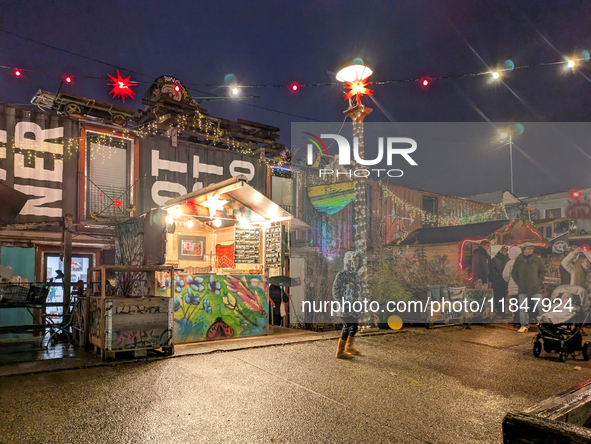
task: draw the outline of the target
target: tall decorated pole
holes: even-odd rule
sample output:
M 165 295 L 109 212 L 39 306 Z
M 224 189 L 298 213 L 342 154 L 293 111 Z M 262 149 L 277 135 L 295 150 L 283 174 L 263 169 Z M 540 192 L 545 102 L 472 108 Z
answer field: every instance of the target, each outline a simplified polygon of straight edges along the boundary
M 341 69 L 337 74 L 337 80 L 345 82 L 346 87 L 345 98 L 349 103 L 349 108 L 344 112 L 345 116 L 350 118 L 353 123 L 354 148 L 358 153 L 358 159 L 364 159 L 364 118 L 374 110 L 364 106 L 361 102 L 362 95 L 373 95 L 373 90 L 367 89 L 368 79 L 372 72 L 368 67 L 358 64 L 354 64 Z M 363 260 L 361 277 L 364 297 L 368 297 L 367 272 L 367 225 L 368 215 L 367 200 L 365 186 L 365 177 L 355 175 L 355 200 L 354 204 L 355 236 L 355 244 L 356 252 Z M 354 162 L 354 169 L 365 168 L 358 163 Z

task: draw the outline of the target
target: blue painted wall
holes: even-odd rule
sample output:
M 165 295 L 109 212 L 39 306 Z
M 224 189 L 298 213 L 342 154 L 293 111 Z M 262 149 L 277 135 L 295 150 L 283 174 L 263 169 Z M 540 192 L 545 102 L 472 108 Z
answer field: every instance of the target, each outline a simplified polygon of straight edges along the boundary
M 4 266 L 11 267 L 15 272 L 15 276 L 20 276 L 26 278 L 31 282 L 35 281 L 35 248 L 7 247 L 0 247 L 0 264 Z M 26 308 L 17 308 L 13 309 L 0 309 L 0 326 L 14 325 L 31 324 L 33 320 L 31 315 Z M 25 333 L 23 334 L 10 334 L 0 335 L 0 338 L 8 338 L 31 337 L 32 333 Z

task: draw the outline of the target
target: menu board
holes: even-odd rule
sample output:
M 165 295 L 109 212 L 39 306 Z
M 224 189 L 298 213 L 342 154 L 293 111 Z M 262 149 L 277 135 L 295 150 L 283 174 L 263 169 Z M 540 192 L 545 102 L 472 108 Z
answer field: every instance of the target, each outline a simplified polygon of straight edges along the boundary
M 281 267 L 282 263 L 282 227 L 280 222 L 275 222 L 269 227 L 265 229 L 265 265 L 270 268 L 277 267 Z
M 235 230 L 234 257 L 234 263 L 258 264 L 260 256 L 260 226 L 244 228 L 236 225 Z

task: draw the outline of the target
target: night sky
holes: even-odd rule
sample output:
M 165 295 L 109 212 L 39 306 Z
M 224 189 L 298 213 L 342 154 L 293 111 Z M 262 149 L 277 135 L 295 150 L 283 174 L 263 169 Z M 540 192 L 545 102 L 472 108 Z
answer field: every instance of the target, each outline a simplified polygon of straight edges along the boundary
M 218 87 L 231 72 L 242 85 L 282 85 L 286 87 L 243 89 L 243 94 L 261 96 L 248 102 L 204 103 L 211 115 L 232 119 L 242 118 L 280 127 L 283 144 L 290 145 L 290 123 L 306 121 L 342 122 L 345 107 L 340 86 L 305 87 L 294 93 L 287 88 L 293 81 L 301 84 L 334 82 L 334 74 L 341 63 L 359 56 L 375 71 L 371 80 L 380 81 L 477 73 L 500 67 L 509 58 L 518 66 L 557 62 L 591 49 L 591 2 L 560 0 L 538 2 L 506 0 L 484 1 L 439 0 L 435 1 L 274 1 L 162 2 L 83 2 L 79 1 L 37 2 L 0 1 L 0 65 L 33 70 L 16 79 L 10 69 L 0 69 L 0 102 L 28 104 L 38 88 L 56 92 L 63 74 L 86 76 L 63 88 L 69 92 L 107 102 L 122 103 L 108 95 L 107 73 L 114 75 L 118 66 L 122 74 L 140 82 L 135 100 L 125 101 L 125 107 L 142 108 L 141 99 L 152 80 L 163 74 L 179 78 L 194 96 L 225 95 L 225 88 Z M 364 97 L 364 102 L 375 109 L 368 122 L 588 122 L 590 117 L 591 61 L 568 73 L 563 64 L 519 69 L 505 75 L 502 82 L 490 83 L 488 75 L 436 80 L 425 90 L 416 81 L 374 86 L 377 104 Z M 430 165 L 427 154 L 423 153 L 425 169 L 396 183 L 449 194 L 464 195 L 508 189 L 508 153 L 497 150 L 489 157 L 486 147 L 467 144 L 455 146 L 447 144 L 445 155 L 437 155 L 437 164 Z M 577 146 L 566 133 L 562 141 L 545 147 L 539 137 L 534 145 L 524 142 L 519 148 L 534 161 L 515 151 L 516 193 L 520 195 L 535 195 L 591 186 L 591 131 Z M 79 57 L 11 35 L 6 31 L 86 56 Z M 559 150 L 561 155 L 546 156 L 548 150 Z M 110 67 L 86 58 L 107 62 Z

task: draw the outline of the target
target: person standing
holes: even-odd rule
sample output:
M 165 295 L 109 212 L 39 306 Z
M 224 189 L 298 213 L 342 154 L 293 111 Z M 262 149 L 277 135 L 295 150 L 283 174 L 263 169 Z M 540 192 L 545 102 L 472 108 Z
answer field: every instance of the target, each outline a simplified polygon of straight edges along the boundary
M 490 248 L 490 242 L 487 240 L 482 240 L 479 247 L 474 250 L 472 257 L 472 270 L 473 282 L 476 286 L 479 280 L 485 288 L 489 282 L 490 264 L 490 258 L 488 251 Z
M 344 261 L 344 269 L 338 272 L 333 283 L 332 291 L 333 299 L 342 305 L 341 310 L 341 317 L 343 322 L 343 326 L 337 348 L 336 357 L 340 359 L 347 359 L 351 358 L 355 355 L 360 354 L 358 350 L 353 347 L 354 341 L 354 337 L 358 330 L 358 318 L 357 314 L 353 309 L 354 302 L 361 301 L 362 293 L 362 283 L 358 273 L 358 262 L 355 252 L 350 251 L 345 254 Z M 343 301 L 349 303 L 344 305 Z
M 521 248 L 516 246 L 512 246 L 509 250 L 508 254 L 509 260 L 505 266 L 503 272 L 503 276 L 504 280 L 508 283 L 508 300 L 506 304 L 505 304 L 508 309 L 512 297 L 517 298 L 519 292 L 518 287 L 512 277 L 512 272 L 513 266 L 517 257 L 522 253 Z M 519 316 L 519 312 L 517 309 L 513 314 L 513 321 L 516 325 L 520 323 Z
M 542 298 L 543 281 L 545 274 L 543 263 L 540 257 L 534 254 L 535 246 L 529 242 L 523 243 L 522 254 L 517 257 L 513 266 L 511 275 L 518 287 L 518 297 L 521 328 L 519 330 L 520 333 L 528 332 L 529 326 L 529 312 L 533 305 L 528 302 L 532 298 Z M 521 308 L 525 300 L 528 308 Z
M 508 247 L 503 245 L 491 261 L 490 264 L 490 280 L 492 283 L 496 308 L 498 314 L 505 314 L 501 312 L 503 308 L 502 301 L 507 296 L 508 288 L 508 284 L 503 277 L 503 272 L 507 263 L 509 262 L 508 251 L 509 251 Z
M 281 326 L 282 324 L 283 317 L 280 310 L 281 304 L 288 301 L 287 296 L 282 288 L 276 285 L 271 284 L 269 288 L 269 295 L 271 303 L 273 307 L 273 318 L 269 320 L 271 321 L 271 325 Z
M 575 285 L 583 287 L 588 294 L 591 293 L 591 254 L 579 247 L 569 254 L 562 260 L 561 264 L 564 269 L 569 272 L 571 277 L 570 281 L 570 285 Z
M 570 275 L 570 285 L 576 285 L 582 287 L 588 295 L 591 293 L 591 253 L 580 247 L 579 247 L 567 255 L 561 262 L 561 267 L 565 269 Z M 588 335 L 582 327 L 581 331 L 583 336 L 587 336 Z

